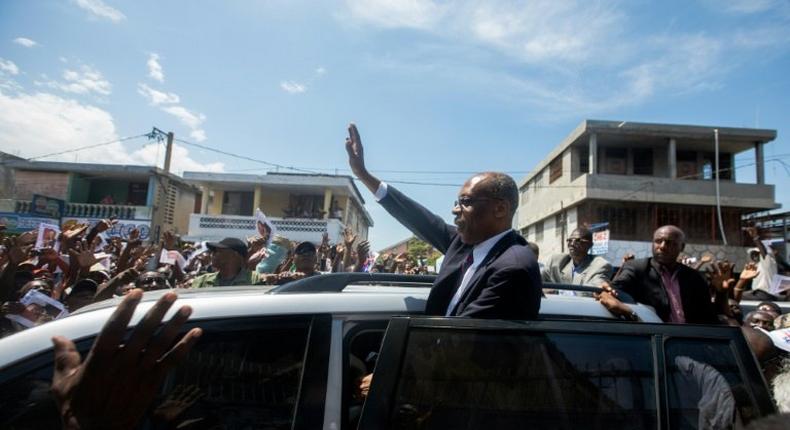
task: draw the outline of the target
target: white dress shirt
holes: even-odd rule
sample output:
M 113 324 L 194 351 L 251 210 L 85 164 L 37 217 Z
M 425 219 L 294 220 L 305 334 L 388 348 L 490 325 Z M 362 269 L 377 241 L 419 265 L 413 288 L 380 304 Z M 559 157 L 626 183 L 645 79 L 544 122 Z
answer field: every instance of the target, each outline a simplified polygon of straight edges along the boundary
M 461 283 L 450 302 L 446 312 L 446 316 L 451 316 L 452 311 L 460 300 L 468 286 L 471 279 L 479 265 L 499 240 L 512 230 L 508 229 L 474 246 L 472 253 L 473 260 L 471 265 L 467 269 L 463 276 Z
M 499 240 L 512 230 L 508 229 L 474 246 L 472 254 L 473 260 L 471 264 L 467 269 L 464 274 L 460 285 L 450 302 L 446 312 L 446 316 L 451 316 L 452 311 L 463 295 L 471 279 L 479 265 L 485 258 L 490 251 Z M 382 181 L 373 196 L 377 202 L 386 197 L 387 193 L 387 184 Z

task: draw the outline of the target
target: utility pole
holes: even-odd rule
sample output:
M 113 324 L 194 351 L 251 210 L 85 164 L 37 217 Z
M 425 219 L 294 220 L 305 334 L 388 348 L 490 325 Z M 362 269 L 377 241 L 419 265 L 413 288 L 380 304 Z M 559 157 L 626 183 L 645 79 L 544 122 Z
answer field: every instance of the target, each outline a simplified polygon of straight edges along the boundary
M 164 164 L 164 171 L 168 173 L 170 172 L 171 159 L 172 155 L 172 148 L 174 137 L 174 133 L 170 131 L 167 135 L 167 140 L 165 157 Z
M 151 218 L 151 231 L 150 236 L 151 242 L 155 244 L 159 242 L 164 228 L 167 208 L 168 191 L 170 180 L 168 174 L 170 171 L 172 155 L 172 147 L 174 139 L 174 133 L 170 132 L 166 133 L 154 127 L 152 134 L 166 135 L 167 139 L 165 157 L 163 169 L 164 174 L 157 173 L 156 168 L 152 171 L 154 181 L 154 194 Z

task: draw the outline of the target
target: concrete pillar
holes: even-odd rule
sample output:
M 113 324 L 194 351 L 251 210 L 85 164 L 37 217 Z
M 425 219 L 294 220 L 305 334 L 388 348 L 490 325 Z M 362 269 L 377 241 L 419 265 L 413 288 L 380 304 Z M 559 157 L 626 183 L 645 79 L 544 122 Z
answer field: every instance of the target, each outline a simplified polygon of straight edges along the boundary
M 155 200 L 156 196 L 155 194 L 157 191 L 156 175 L 151 175 L 149 178 L 148 187 L 147 191 L 146 206 L 151 207 L 154 205 Z
M 208 202 L 209 198 L 210 190 L 208 186 L 204 185 L 200 187 L 201 191 L 201 203 L 200 214 L 207 214 L 208 208 Z
M 669 141 L 667 157 L 668 157 L 668 172 L 669 178 L 673 179 L 677 179 L 677 158 L 676 139 L 672 138 Z
M 254 190 L 253 209 L 251 210 L 254 212 L 250 215 L 255 215 L 255 210 L 261 206 L 262 191 L 262 187 L 260 185 L 256 185 Z
M 757 184 L 765 184 L 764 167 L 764 157 L 763 142 L 755 142 L 755 150 L 756 172 L 756 178 Z
M 323 209 L 324 213 L 324 219 L 328 219 L 330 215 L 330 210 L 332 199 L 332 193 L 331 189 L 326 189 L 324 195 Z
M 342 220 L 343 224 L 349 227 L 351 226 L 345 224 L 349 221 L 349 219 L 350 207 L 352 203 L 351 196 L 347 197 L 346 198 L 344 211 L 344 215 Z
M 589 174 L 598 174 L 598 156 L 597 133 L 591 133 L 589 137 Z
M 214 195 L 211 210 L 211 215 L 222 215 L 222 207 L 224 191 L 220 190 L 214 190 Z

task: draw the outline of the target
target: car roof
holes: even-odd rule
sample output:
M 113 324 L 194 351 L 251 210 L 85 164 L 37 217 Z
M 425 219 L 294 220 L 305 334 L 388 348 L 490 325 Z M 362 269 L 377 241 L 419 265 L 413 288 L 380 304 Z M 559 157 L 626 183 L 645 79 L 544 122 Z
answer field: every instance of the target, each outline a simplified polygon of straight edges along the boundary
M 246 317 L 327 314 L 343 317 L 357 316 L 389 318 L 394 315 L 419 314 L 423 312 L 430 288 L 392 285 L 351 285 L 338 292 L 316 292 L 278 293 L 271 287 L 251 286 L 206 288 L 177 290 L 179 297 L 164 319 L 169 319 L 180 306 L 189 305 L 193 310 L 191 321 Z M 25 330 L 0 340 L 0 368 L 51 348 L 51 336 L 60 335 L 76 341 L 93 336 L 99 331 L 122 298 L 113 298 L 81 309 L 68 317 Z M 606 309 L 592 298 L 584 297 L 550 295 L 542 300 L 540 312 L 542 318 L 571 317 L 585 319 L 615 319 Z M 135 325 L 162 295 L 170 290 L 145 292 L 129 325 Z M 630 305 L 644 322 L 661 322 L 650 307 L 642 305 Z

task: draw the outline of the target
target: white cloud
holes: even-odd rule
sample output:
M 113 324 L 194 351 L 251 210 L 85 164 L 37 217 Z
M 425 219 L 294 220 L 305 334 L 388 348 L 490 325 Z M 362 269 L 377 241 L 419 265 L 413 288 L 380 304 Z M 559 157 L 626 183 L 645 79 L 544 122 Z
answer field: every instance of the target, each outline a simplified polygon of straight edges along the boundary
M 619 29 L 624 26 L 624 14 L 618 9 L 616 1 L 602 2 L 590 2 L 586 0 L 535 0 L 531 1 L 491 0 L 484 2 L 472 0 L 458 0 L 449 5 L 431 1 L 409 0 L 347 0 L 348 9 L 352 17 L 361 22 L 384 28 L 412 28 L 422 30 L 456 43 L 473 43 L 495 49 L 523 62 L 535 64 L 552 65 L 555 61 L 578 62 L 591 58 L 604 59 L 612 56 L 612 47 L 617 51 Z
M 468 28 L 477 41 L 500 50 L 518 60 L 530 63 L 549 63 L 555 61 L 579 62 L 592 58 L 606 58 L 601 55 L 603 50 L 609 50 L 616 42 L 615 37 L 623 24 L 623 15 L 616 9 L 597 2 L 540 0 L 527 3 L 498 2 L 486 2 L 473 7 L 470 13 L 456 17 L 462 28 Z
M 190 155 L 188 149 L 178 143 L 174 143 L 172 148 L 171 165 L 171 170 L 177 174 L 181 174 L 185 171 L 195 171 L 218 172 L 224 171 L 224 163 L 220 162 L 201 163 L 193 159 Z M 164 149 L 154 144 L 147 145 L 135 151 L 131 155 L 132 158 L 138 160 L 141 164 L 162 166 L 164 161 Z
M 149 77 L 155 80 L 160 82 L 164 82 L 164 76 L 162 67 L 159 61 L 160 56 L 155 53 L 151 53 L 147 62 L 149 73 Z
M 307 91 L 307 85 L 303 84 L 293 81 L 282 81 L 280 84 L 281 89 L 291 94 L 298 94 L 303 93 Z
M 127 18 L 124 14 L 118 10 L 107 5 L 101 0 L 74 0 L 75 3 L 81 8 L 89 12 L 95 17 L 107 19 L 116 23 Z
M 206 135 L 205 130 L 201 129 L 196 129 L 192 131 L 191 130 L 190 137 L 193 139 L 199 142 L 205 141 L 207 139 Z
M 12 95 L 4 93 L 0 89 L 0 147 L 16 152 L 23 157 L 33 157 L 57 152 L 90 144 L 115 140 L 119 137 L 112 115 L 103 109 L 71 99 L 48 93 L 23 93 Z M 45 158 L 52 161 L 71 161 L 119 164 L 128 164 L 161 165 L 165 151 L 160 151 L 159 161 L 156 157 L 156 145 L 150 145 L 132 152 L 122 143 L 116 142 L 96 148 Z M 173 161 L 173 170 L 178 173 L 186 169 L 190 170 L 223 171 L 224 163 L 214 162 L 203 164 L 194 159 L 184 147 L 174 144 Z
M 347 7 L 354 18 L 379 26 L 387 28 L 407 27 L 421 29 L 431 28 L 439 21 L 446 12 L 447 8 L 431 0 L 346 0 Z
M 17 75 L 19 72 L 19 70 L 15 63 L 9 60 L 5 60 L 2 58 L 0 58 L 0 74 L 6 73 L 12 75 Z
M 327 70 L 323 67 L 317 67 L 315 71 L 316 75 L 321 76 L 325 75 L 327 72 Z
M 15 39 L 14 38 L 13 42 L 24 47 L 29 48 L 33 47 L 39 44 L 36 42 L 28 38 L 23 37 L 19 37 Z
M 52 88 L 71 93 L 80 94 L 96 93 L 102 95 L 110 95 L 112 86 L 99 71 L 87 65 L 81 65 L 78 70 L 67 69 L 63 72 L 62 77 L 65 81 L 61 82 L 52 80 L 43 82 L 37 82 L 38 85 L 43 85 Z
M 199 142 L 206 140 L 206 133 L 202 126 L 206 119 L 205 114 L 193 112 L 180 105 L 175 105 L 173 106 L 166 106 L 160 107 L 163 111 L 173 116 L 190 129 L 190 137 Z
M 167 106 L 162 108 L 162 110 L 174 116 L 185 125 L 194 130 L 199 128 L 206 118 L 203 114 L 192 112 L 182 106 Z
M 139 83 L 138 86 L 138 93 L 148 100 L 150 104 L 156 106 L 164 104 L 176 104 L 180 102 L 180 98 L 177 94 L 159 91 L 154 89 L 143 83 Z

